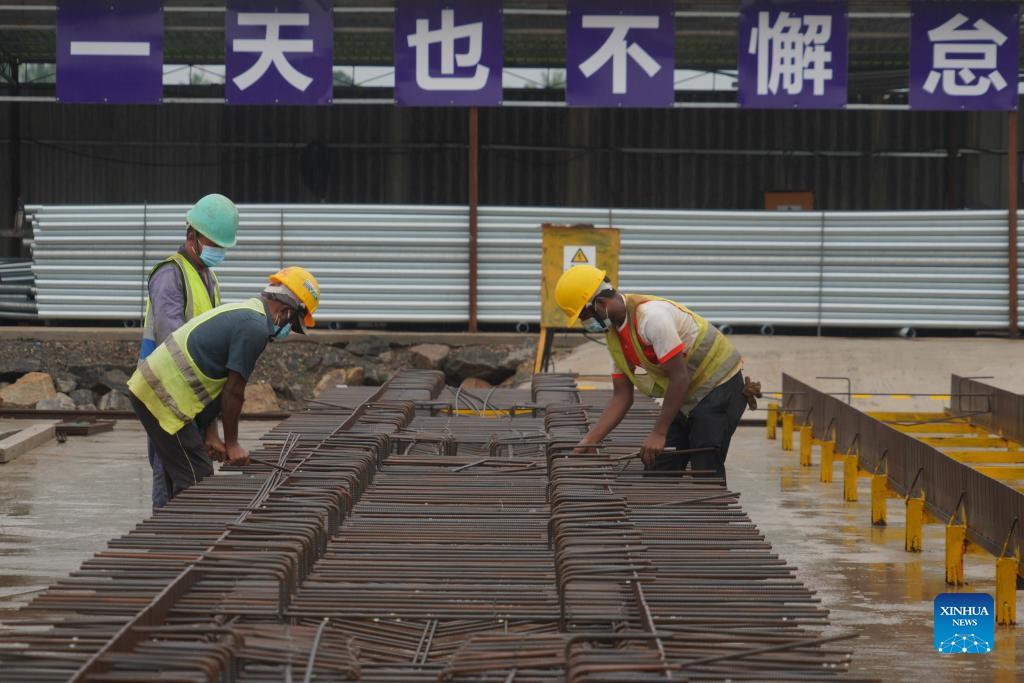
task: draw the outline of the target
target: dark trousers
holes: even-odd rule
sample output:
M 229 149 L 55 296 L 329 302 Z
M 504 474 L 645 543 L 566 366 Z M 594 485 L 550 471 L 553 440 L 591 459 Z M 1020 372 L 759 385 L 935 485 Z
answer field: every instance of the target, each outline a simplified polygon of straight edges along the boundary
M 670 426 L 666 438 L 666 448 L 689 449 L 713 447 L 714 451 L 689 455 L 661 454 L 655 461 L 653 470 L 684 470 L 689 463 L 692 470 L 706 470 L 710 472 L 699 476 L 712 476 L 726 479 L 725 462 L 732 436 L 747 405 L 746 398 L 742 395 L 743 383 L 742 373 L 737 373 L 734 377 L 714 389 L 685 417 L 681 412 Z
M 134 411 L 148 435 L 150 446 L 162 465 L 168 501 L 184 490 L 213 474 L 213 466 L 206 450 L 204 438 L 206 429 L 219 414 L 220 406 L 219 399 L 209 405 L 191 422 L 186 424 L 175 434 L 169 434 L 160 426 L 159 422 L 138 398 L 129 394 Z

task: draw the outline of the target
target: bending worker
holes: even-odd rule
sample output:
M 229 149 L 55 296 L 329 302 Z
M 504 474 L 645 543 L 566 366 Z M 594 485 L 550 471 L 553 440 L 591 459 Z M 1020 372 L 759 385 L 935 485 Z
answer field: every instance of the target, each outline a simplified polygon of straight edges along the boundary
M 640 456 L 647 469 L 682 470 L 689 464 L 693 470 L 711 471 L 725 479 L 724 463 L 733 434 L 748 403 L 756 408 L 755 396 L 760 396 L 759 385 L 742 378 L 742 358 L 731 342 L 708 321 L 676 302 L 654 296 L 620 293 L 613 288 L 604 271 L 589 265 L 578 265 L 563 273 L 556 286 L 555 299 L 572 323 L 579 319 L 586 331 L 604 332 L 613 364 L 613 396 L 597 422 L 578 444 L 582 450 L 599 444 L 620 422 L 632 405 L 634 386 L 651 397 L 663 397 L 662 409 L 653 428 L 642 444 Z M 690 454 L 665 452 L 666 446 L 674 450 L 708 449 Z
M 186 322 L 220 305 L 219 283 L 212 269 L 224 260 L 227 248 L 235 247 L 239 220 L 238 210 L 231 200 L 221 194 L 210 194 L 203 197 L 187 212 L 185 241 L 177 251 L 159 263 L 150 271 L 148 279 L 148 296 L 143 334 L 139 357 L 140 364 L 173 332 Z M 168 487 L 167 477 L 151 441 L 148 445 L 148 456 L 152 471 L 152 502 L 154 511 L 166 504 Z M 212 416 L 205 416 L 200 421 L 206 428 L 204 436 L 209 451 L 218 455 L 224 451 L 217 429 L 216 416 L 220 407 L 216 402 L 208 409 Z
M 245 385 L 268 342 L 283 339 L 292 331 L 305 335 L 305 329 L 314 325 L 313 314 L 319 305 L 320 291 L 317 281 L 307 270 L 299 267 L 288 267 L 269 277 L 270 283 L 259 296 L 240 303 L 219 306 L 191 320 L 168 336 L 138 367 L 128 382 L 133 408 L 141 422 L 167 475 L 169 499 L 213 473 L 204 435 L 211 413 L 207 409 L 220 398 L 220 414 L 223 421 L 225 459 L 232 464 L 248 463 L 248 453 L 238 442 L 238 423 L 244 401 Z

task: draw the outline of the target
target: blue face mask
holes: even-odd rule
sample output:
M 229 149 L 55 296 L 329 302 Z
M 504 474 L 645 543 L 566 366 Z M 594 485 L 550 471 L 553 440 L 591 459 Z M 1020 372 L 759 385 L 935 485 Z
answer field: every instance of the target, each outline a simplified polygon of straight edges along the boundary
M 284 325 L 278 328 L 273 337 L 274 340 L 282 340 L 290 334 L 291 330 L 291 322 L 289 322 Z
M 580 321 L 586 331 L 593 333 L 605 333 L 610 327 L 608 319 L 599 319 L 595 316 L 590 317 Z
M 200 259 L 203 264 L 208 267 L 215 267 L 219 265 L 225 260 L 226 252 L 224 248 L 207 245 L 202 245 L 200 255 Z

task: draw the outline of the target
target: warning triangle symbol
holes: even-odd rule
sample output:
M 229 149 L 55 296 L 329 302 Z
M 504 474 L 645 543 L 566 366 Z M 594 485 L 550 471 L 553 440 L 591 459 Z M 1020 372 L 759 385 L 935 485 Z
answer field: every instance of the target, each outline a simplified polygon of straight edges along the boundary
M 582 248 L 578 248 L 571 260 L 572 263 L 577 264 L 584 264 L 589 263 L 588 259 Z

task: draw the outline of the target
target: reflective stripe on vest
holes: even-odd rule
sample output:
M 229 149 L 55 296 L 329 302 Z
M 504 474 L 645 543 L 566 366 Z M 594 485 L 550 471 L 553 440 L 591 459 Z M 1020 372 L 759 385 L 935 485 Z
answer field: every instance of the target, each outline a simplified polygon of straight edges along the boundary
M 213 298 L 210 298 L 210 292 L 196 267 L 181 253 L 176 252 L 153 267 L 148 275 L 147 285 L 157 271 L 168 264 L 174 264 L 179 269 L 184 287 L 184 297 L 183 320 L 188 321 L 220 305 L 221 303 L 218 279 L 212 269 L 206 269 L 211 281 Z M 143 335 L 143 347 L 148 339 L 150 346 L 155 346 L 156 336 L 155 322 L 151 314 L 152 300 L 148 296 L 145 313 Z
M 740 368 L 741 356 L 728 339 L 705 319 L 674 301 L 653 296 L 625 294 L 627 314 L 626 326 L 642 367 L 647 374 L 636 374 L 631 369 L 624 352 L 617 331 L 612 329 L 605 333 L 609 352 L 618 369 L 642 392 L 653 397 L 663 397 L 668 386 L 668 378 L 659 365 L 650 361 L 643 352 L 636 328 L 636 310 L 639 305 L 648 301 L 666 301 L 691 317 L 698 326 L 698 333 L 691 349 L 687 349 L 686 362 L 690 377 L 689 387 L 681 411 L 688 414 L 711 390 L 730 377 Z
M 174 332 L 146 358 L 140 362 L 138 367 L 129 379 L 128 388 L 149 410 L 168 434 L 175 434 L 221 394 L 227 379 L 211 379 L 203 373 L 188 352 L 188 338 L 199 325 L 219 315 L 238 310 L 251 310 L 265 316 L 265 308 L 261 299 L 254 298 L 241 303 L 224 305 L 207 312 L 193 319 Z

